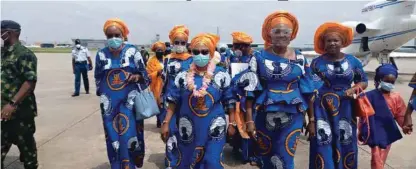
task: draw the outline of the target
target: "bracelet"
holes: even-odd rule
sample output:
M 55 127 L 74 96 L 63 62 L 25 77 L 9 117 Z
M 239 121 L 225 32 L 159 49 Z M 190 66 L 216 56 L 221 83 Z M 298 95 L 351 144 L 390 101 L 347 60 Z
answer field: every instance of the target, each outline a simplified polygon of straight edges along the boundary
M 252 120 L 250 121 L 245 122 L 246 124 L 253 123 L 255 122 Z

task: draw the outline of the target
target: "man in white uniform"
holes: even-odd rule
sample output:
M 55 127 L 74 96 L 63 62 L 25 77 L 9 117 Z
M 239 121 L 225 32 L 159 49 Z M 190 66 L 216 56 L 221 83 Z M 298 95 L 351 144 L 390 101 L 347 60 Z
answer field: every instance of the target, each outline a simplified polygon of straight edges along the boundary
M 73 72 L 75 76 L 75 91 L 72 96 L 74 97 L 79 96 L 81 79 L 81 74 L 83 79 L 84 84 L 84 88 L 86 92 L 86 94 L 89 94 L 89 85 L 88 74 L 88 70 L 92 70 L 92 62 L 90 56 L 90 54 L 87 48 L 83 46 L 81 46 L 81 43 L 79 39 L 75 39 L 75 46 L 72 51 L 72 62 Z

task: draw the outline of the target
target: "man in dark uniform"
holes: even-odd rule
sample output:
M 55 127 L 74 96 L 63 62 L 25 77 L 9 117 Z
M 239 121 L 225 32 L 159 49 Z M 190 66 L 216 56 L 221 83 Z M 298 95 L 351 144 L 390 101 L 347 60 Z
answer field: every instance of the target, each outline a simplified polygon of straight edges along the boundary
M 28 49 L 19 42 L 19 38 L 21 29 L 19 24 L 10 20 L 1 20 L 1 35 L 4 45 L 1 49 L 1 119 L 2 117 L 1 126 L 1 148 L 2 168 L 4 168 L 3 162 L 8 152 L 13 144 L 17 145 L 21 155 L 20 159 L 24 164 L 25 169 L 35 169 L 38 167 L 36 143 L 34 138 L 35 128 L 35 118 L 37 115 L 37 107 L 34 92 L 37 80 L 37 59 L 33 52 Z
M 81 75 L 82 75 L 84 86 L 84 88 L 86 92 L 86 94 L 89 94 L 89 88 L 88 71 L 93 69 L 90 54 L 88 48 L 81 45 L 81 41 L 77 38 L 75 41 L 75 46 L 72 51 L 72 62 L 73 72 L 75 76 L 75 91 L 73 95 L 72 96 L 74 97 L 79 96 L 80 92 Z

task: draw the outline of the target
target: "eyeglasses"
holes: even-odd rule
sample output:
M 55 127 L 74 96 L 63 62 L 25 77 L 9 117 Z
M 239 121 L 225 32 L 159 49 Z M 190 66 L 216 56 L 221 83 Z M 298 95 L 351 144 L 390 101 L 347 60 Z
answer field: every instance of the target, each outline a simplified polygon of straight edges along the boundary
M 116 38 L 122 37 L 122 34 L 116 34 L 118 33 L 114 34 L 108 34 L 107 35 L 106 34 L 107 38 L 111 38 L 118 37 Z
M 249 44 L 239 43 L 234 43 L 233 46 L 233 48 L 237 49 L 246 48 L 250 46 Z
M 209 50 L 199 50 L 193 49 L 192 51 L 193 55 L 200 55 L 198 54 L 208 55 L 209 54 Z
M 291 29 L 274 28 L 272 29 L 271 29 L 270 33 L 273 35 L 275 35 L 288 36 L 292 34 L 293 30 Z
M 174 44 L 177 45 L 183 45 L 183 46 L 187 45 L 187 42 L 183 41 L 174 41 Z

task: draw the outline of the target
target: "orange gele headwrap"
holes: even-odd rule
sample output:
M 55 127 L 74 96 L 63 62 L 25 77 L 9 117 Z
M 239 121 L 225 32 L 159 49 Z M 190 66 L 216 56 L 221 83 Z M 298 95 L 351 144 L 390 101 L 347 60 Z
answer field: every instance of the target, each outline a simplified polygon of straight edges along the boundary
M 200 34 L 194 37 L 191 42 L 190 47 L 193 48 L 197 45 L 200 44 L 202 44 L 208 47 L 208 50 L 209 48 L 211 58 L 213 57 L 215 53 L 215 49 L 217 44 L 220 39 L 217 35 L 212 34 L 208 33 L 203 33 L 205 34 Z
M 314 51 L 320 54 L 324 54 L 325 52 L 325 42 L 324 44 L 325 36 L 329 33 L 335 33 L 339 35 L 339 36 L 342 40 L 342 47 L 346 47 L 352 43 L 353 37 L 353 31 L 351 28 L 335 22 L 328 22 L 323 24 L 316 30 L 314 38 Z
M 189 34 L 189 30 L 186 26 L 182 25 L 176 25 L 178 26 L 174 26 L 174 28 L 170 31 L 169 36 L 169 40 L 170 38 L 171 43 L 174 43 L 174 39 L 179 35 L 183 35 L 187 38 L 185 39 L 188 40 Z
M 289 26 L 292 30 L 291 40 L 295 39 L 296 38 L 299 27 L 298 21 L 296 17 L 290 13 L 286 11 L 277 11 L 273 13 L 268 15 L 264 21 L 262 28 L 262 36 L 266 47 L 271 45 L 271 40 L 270 33 L 274 26 L 278 24 L 285 24 Z
M 163 52 L 164 51 L 166 50 L 166 46 L 164 42 L 159 41 L 157 42 L 156 42 L 152 45 L 151 50 L 154 52 L 156 52 L 157 47 L 158 48 L 162 48 Z
M 240 43 L 251 44 L 253 41 L 252 37 L 247 34 L 243 32 L 234 32 L 231 34 L 233 38 L 233 43 Z
M 110 18 L 112 19 L 108 19 L 105 23 L 103 29 L 105 35 L 107 29 L 112 26 L 115 26 L 120 29 L 122 33 L 124 38 L 126 39 L 129 33 L 129 30 L 126 24 L 125 23 L 125 22 L 118 18 Z

